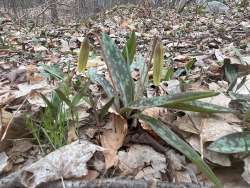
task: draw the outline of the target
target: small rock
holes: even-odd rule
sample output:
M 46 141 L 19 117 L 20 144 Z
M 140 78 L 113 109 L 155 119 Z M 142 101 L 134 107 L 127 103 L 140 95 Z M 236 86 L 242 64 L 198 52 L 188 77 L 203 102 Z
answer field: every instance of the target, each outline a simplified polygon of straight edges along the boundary
M 218 1 L 210 1 L 212 2 L 208 2 L 206 7 L 206 11 L 213 13 L 219 14 L 223 13 L 227 13 L 229 11 L 229 7 L 226 5 Z

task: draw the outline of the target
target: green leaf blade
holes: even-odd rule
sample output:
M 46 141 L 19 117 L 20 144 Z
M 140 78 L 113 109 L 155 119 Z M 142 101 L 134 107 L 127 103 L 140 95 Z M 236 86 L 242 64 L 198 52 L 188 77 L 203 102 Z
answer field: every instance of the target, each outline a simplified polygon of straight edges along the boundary
M 231 113 L 235 112 L 234 110 L 224 107 L 218 105 L 212 104 L 206 102 L 200 101 L 189 101 L 191 102 L 186 102 L 166 105 L 163 107 L 176 109 L 180 110 L 189 111 L 205 113 Z
M 102 36 L 101 44 L 103 52 L 104 58 L 110 73 L 110 77 L 112 78 L 113 85 L 117 93 L 118 91 L 123 102 L 125 106 L 128 106 L 134 99 L 134 82 L 131 76 L 130 72 L 130 68 L 129 66 L 125 61 L 120 51 L 116 46 L 114 42 L 108 35 L 103 33 Z
M 180 138 L 170 129 L 163 123 L 160 121 L 151 117 L 144 115 L 139 115 L 139 118 L 145 122 L 165 141 L 170 145 L 182 153 L 198 167 L 206 176 L 210 178 L 210 180 L 214 183 L 217 188 L 221 188 L 223 187 L 220 181 L 213 172 L 208 165 L 204 162 L 196 151 L 190 146 Z
M 123 49 L 122 54 L 126 62 L 129 64 L 133 63 L 134 57 L 136 53 L 136 35 L 134 31 L 133 31 L 131 35 Z
M 56 89 L 55 91 L 59 98 L 63 101 L 70 107 L 72 107 L 71 101 L 67 98 L 67 97 L 60 89 Z
M 190 101 L 203 98 L 212 97 L 217 95 L 220 93 L 212 92 L 187 92 L 185 93 L 176 94 L 172 95 L 158 96 L 150 98 L 144 98 L 136 101 L 132 104 L 129 107 L 129 108 L 134 109 L 142 109 L 154 107 L 163 107 L 167 105 L 173 105 L 179 103 Z
M 89 55 L 90 50 L 90 46 L 87 38 L 85 38 L 83 42 L 81 44 L 80 51 L 78 59 L 77 68 L 78 72 L 83 72 L 86 68 Z

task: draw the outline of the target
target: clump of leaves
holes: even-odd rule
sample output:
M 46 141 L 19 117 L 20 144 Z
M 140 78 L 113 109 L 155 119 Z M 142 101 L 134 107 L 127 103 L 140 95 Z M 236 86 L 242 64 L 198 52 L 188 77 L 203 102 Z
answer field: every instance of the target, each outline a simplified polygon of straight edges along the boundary
M 49 144 L 52 149 L 56 149 L 68 143 L 68 134 L 70 130 L 73 130 L 76 136 L 78 136 L 79 121 L 77 107 L 82 100 L 89 102 L 88 93 L 88 81 L 76 92 L 72 93 L 71 90 L 72 86 L 71 80 L 71 76 L 69 75 L 63 80 L 63 74 L 52 69 L 45 69 L 46 73 L 51 77 L 53 77 L 59 80 L 59 87 L 53 91 L 50 98 L 49 98 L 42 94 L 40 95 L 46 104 L 46 106 L 40 117 L 41 121 L 34 121 L 31 119 L 28 120 L 27 125 L 30 129 L 34 137 L 37 141 L 39 145 L 44 144 Z
M 66 144 L 67 142 L 67 123 L 66 118 L 67 120 L 66 113 L 67 114 L 62 101 L 54 91 L 50 100 L 42 94 L 43 99 L 47 105 L 47 106 L 41 114 L 41 121 L 37 122 L 32 120 L 33 119 L 29 119 L 27 123 L 28 128 L 31 130 L 34 137 L 37 141 L 39 145 L 45 144 L 49 144 L 50 145 L 52 149 L 56 149 Z
M 93 69 L 89 69 L 89 74 L 90 80 L 102 86 L 107 95 L 113 103 L 117 112 L 126 119 L 132 119 L 136 121 L 140 119 L 147 123 L 160 137 L 173 147 L 182 153 L 199 167 L 199 169 L 211 179 L 217 187 L 222 187 L 222 185 L 209 167 L 192 148 L 161 121 L 152 117 L 142 114 L 144 109 L 154 107 L 159 107 L 170 108 L 200 112 L 212 113 L 231 112 L 230 109 L 207 103 L 197 100 L 203 98 L 215 96 L 219 94 L 214 92 L 189 92 L 172 95 L 159 96 L 148 98 L 142 97 L 147 86 L 148 72 L 148 67 L 142 58 L 137 58 L 137 62 L 140 66 L 140 79 L 135 82 L 132 78 L 130 70 L 130 65 L 124 57 L 120 50 L 117 47 L 112 39 L 107 34 L 102 34 L 101 43 L 104 59 L 110 75 L 111 83 L 103 76 L 99 74 Z M 158 43 L 158 52 L 154 55 L 159 65 L 158 60 L 162 61 L 162 47 L 160 43 Z M 132 50 L 129 49 L 129 45 L 126 45 L 128 49 L 126 50 L 127 56 L 133 59 L 134 54 L 129 54 Z M 155 79 L 157 84 L 159 83 L 159 78 Z M 128 42 L 135 44 L 135 42 Z

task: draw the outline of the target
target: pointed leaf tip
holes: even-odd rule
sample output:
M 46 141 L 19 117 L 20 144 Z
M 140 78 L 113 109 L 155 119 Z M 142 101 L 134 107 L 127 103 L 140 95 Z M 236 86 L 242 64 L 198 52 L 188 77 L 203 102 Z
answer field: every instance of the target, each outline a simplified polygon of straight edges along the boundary
M 78 59 L 77 68 L 78 72 L 83 72 L 86 68 L 89 55 L 90 47 L 89 42 L 87 38 L 85 38 L 83 42 L 81 44 L 80 51 Z

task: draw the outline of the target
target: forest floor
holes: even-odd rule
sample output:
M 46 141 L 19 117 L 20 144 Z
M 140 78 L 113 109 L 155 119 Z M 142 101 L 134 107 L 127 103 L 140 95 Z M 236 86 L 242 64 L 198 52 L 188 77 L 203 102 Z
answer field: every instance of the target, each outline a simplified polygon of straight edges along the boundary
M 17 25 L 7 14 L 1 13 L 0 24 L 0 151 L 0 187 L 35 187 L 43 183 L 59 180 L 59 187 L 63 185 L 68 186 L 80 181 L 110 178 L 156 180 L 164 182 L 198 184 L 202 186 L 212 186 L 213 182 L 206 177 L 195 164 L 185 157 L 185 151 L 178 150 L 178 143 L 168 143 L 148 122 L 130 118 L 126 121 L 124 113 L 113 107 L 121 101 L 108 97 L 104 92 L 109 88 L 102 88 L 103 81 L 99 78 L 105 78 L 113 83 L 112 72 L 106 66 L 105 48 L 101 48 L 102 32 L 107 33 L 121 50 L 134 30 L 136 37 L 136 53 L 135 62 L 130 65 L 131 74 L 134 81 L 139 81 L 143 73 L 139 64 L 144 59 L 149 68 L 146 89 L 141 93 L 148 98 L 166 95 L 177 96 L 184 91 L 216 91 L 218 95 L 202 100 L 207 106 L 198 106 L 214 110 L 223 109 L 230 109 L 232 113 L 189 112 L 189 108 L 184 109 L 183 105 L 188 103 L 177 103 L 182 105 L 166 108 L 153 105 L 142 113 L 164 122 L 166 127 L 199 153 L 226 188 L 249 187 L 250 179 L 250 157 L 248 156 L 250 111 L 250 21 L 249 6 L 245 9 L 231 5 L 227 14 L 213 14 L 204 12 L 200 9 L 192 7 L 187 8 L 181 13 L 163 8 L 151 9 L 135 7 L 118 7 L 78 24 L 72 23 L 56 25 L 51 24 L 41 27 L 36 26 L 32 23 Z M 158 41 L 163 46 L 164 52 L 163 67 L 159 74 L 163 77 L 158 85 L 154 83 L 155 75 L 150 60 L 158 58 L 153 53 L 154 41 Z M 87 36 L 90 51 L 85 71 L 81 72 L 77 71 L 81 44 Z M 133 114 L 140 108 L 133 105 Z M 118 66 L 117 73 L 123 75 Z

